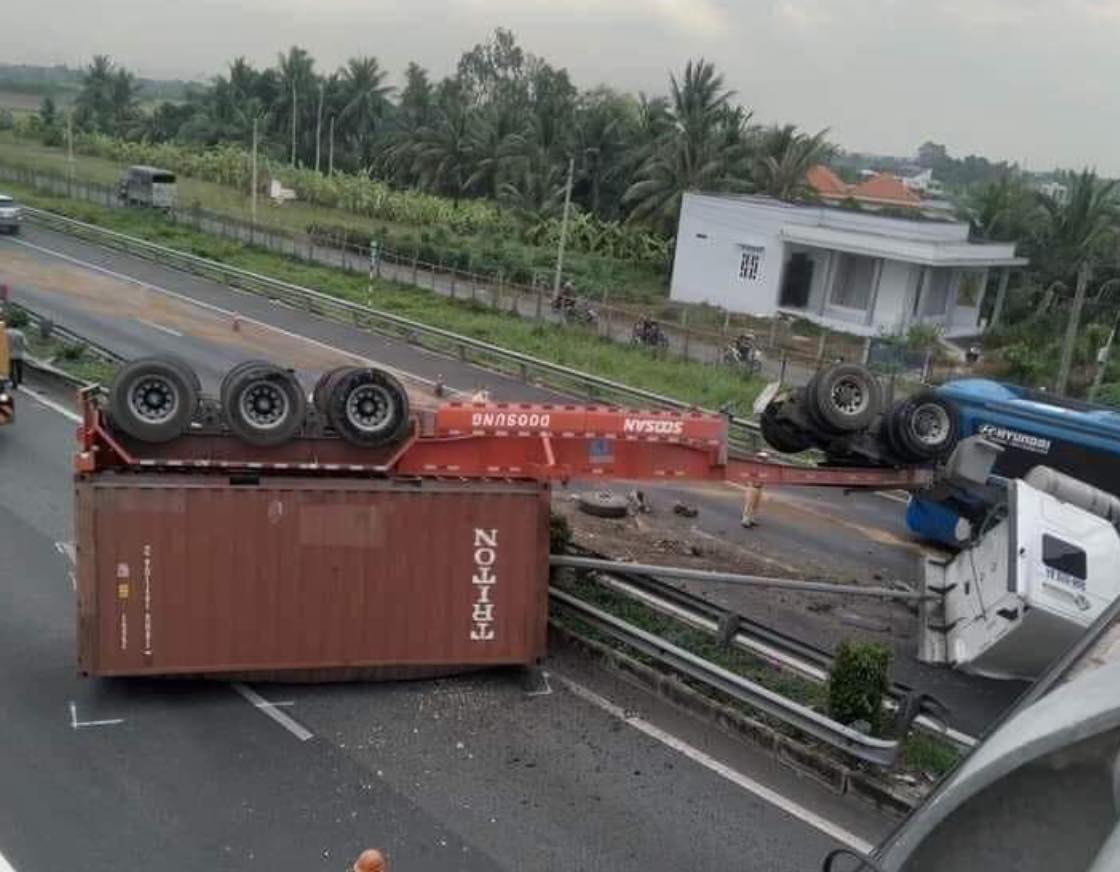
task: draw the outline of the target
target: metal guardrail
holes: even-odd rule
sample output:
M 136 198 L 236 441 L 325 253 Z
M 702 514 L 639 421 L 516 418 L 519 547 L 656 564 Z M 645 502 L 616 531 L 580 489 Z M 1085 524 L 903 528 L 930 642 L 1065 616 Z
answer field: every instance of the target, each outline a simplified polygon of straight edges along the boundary
M 741 676 L 706 660 L 670 642 L 618 618 L 561 590 L 550 588 L 549 595 L 553 601 L 569 609 L 593 628 L 635 649 L 678 672 L 857 758 L 884 767 L 894 766 L 900 751 L 900 742 L 865 735 Z
M 25 207 L 25 215 L 37 224 L 172 267 L 210 278 L 223 284 L 283 302 L 316 315 L 403 337 L 411 342 L 455 355 L 464 360 L 473 359 L 501 372 L 514 375 L 527 382 L 532 378 L 557 389 L 577 392 L 594 401 L 679 410 L 694 409 L 692 405 L 654 392 L 630 386 L 417 321 L 301 286 L 35 208 Z M 757 423 L 744 418 L 729 415 L 729 447 L 740 452 L 755 452 L 762 446 Z

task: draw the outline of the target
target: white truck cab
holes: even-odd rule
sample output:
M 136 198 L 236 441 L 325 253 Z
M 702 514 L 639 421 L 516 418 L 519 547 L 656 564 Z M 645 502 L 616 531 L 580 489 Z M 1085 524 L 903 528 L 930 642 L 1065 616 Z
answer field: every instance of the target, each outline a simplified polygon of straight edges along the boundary
M 0 231 L 7 233 L 18 234 L 20 230 L 22 221 L 22 210 L 18 202 L 12 196 L 0 193 Z

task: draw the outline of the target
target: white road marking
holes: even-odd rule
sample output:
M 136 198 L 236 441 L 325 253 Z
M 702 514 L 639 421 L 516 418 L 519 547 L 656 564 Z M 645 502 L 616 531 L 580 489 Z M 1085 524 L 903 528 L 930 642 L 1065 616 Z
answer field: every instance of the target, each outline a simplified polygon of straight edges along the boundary
M 855 850 L 867 854 L 875 847 L 851 832 L 785 796 L 719 761 L 685 741 L 638 716 L 631 714 L 595 692 L 562 675 L 554 676 L 575 695 L 688 758 L 750 793 Z
M 54 401 L 39 393 L 22 385 L 18 388 L 20 392 L 29 396 L 36 402 L 46 408 L 56 412 L 74 423 L 82 423 L 81 416 L 61 404 Z
M 236 314 L 242 324 L 250 324 L 334 353 L 343 354 L 402 377 L 430 386 L 437 385 L 436 381 L 412 374 L 398 368 L 391 367 L 358 354 L 344 350 L 312 338 L 276 326 L 170 290 L 87 261 L 20 239 L 11 239 L 14 243 L 52 256 L 121 281 L 133 284 L 232 319 Z M 445 385 L 445 390 L 452 395 L 464 395 L 463 391 Z
M 909 495 L 904 492 L 894 491 L 882 491 L 877 490 L 872 492 L 872 493 L 884 499 L 903 504 L 908 504 L 909 500 Z
M 70 721 L 70 726 L 75 730 L 86 728 L 112 726 L 121 724 L 125 722 L 123 718 L 107 719 L 88 721 L 79 721 L 77 713 L 77 707 L 74 701 L 69 701 Z
M 313 738 L 314 734 L 285 713 L 277 708 L 277 704 L 267 700 L 251 688 L 242 683 L 231 683 L 232 688 L 256 708 L 276 722 L 302 742 Z
M 0 853 L 0 872 L 16 872 L 15 868 L 12 866 L 2 853 Z
M 184 335 L 180 332 L 171 328 L 146 319 L 139 319 L 135 319 L 140 323 L 152 328 L 176 337 L 180 338 Z
M 539 673 L 542 680 L 543 687 L 539 687 L 536 689 L 530 691 L 526 691 L 526 696 L 538 696 L 551 695 L 553 691 L 549 679 L 549 672 L 542 670 Z

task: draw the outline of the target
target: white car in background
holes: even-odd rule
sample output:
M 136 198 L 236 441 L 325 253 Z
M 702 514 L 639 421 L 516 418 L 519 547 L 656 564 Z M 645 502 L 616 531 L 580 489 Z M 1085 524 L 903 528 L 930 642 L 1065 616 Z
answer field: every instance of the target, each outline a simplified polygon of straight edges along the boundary
M 20 229 L 22 217 L 21 208 L 14 198 L 8 195 L 0 194 L 0 231 L 16 234 Z

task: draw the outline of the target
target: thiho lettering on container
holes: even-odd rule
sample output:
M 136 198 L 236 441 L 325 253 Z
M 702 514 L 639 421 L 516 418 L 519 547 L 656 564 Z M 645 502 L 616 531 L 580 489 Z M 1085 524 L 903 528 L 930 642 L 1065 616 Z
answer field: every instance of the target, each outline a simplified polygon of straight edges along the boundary
M 481 642 L 495 640 L 494 621 L 494 611 L 495 605 L 491 598 L 492 589 L 497 582 L 495 571 L 498 546 L 498 530 L 475 528 L 473 536 L 473 563 L 472 584 L 475 588 L 476 594 L 472 610 L 472 628 L 470 634 L 471 640 Z

